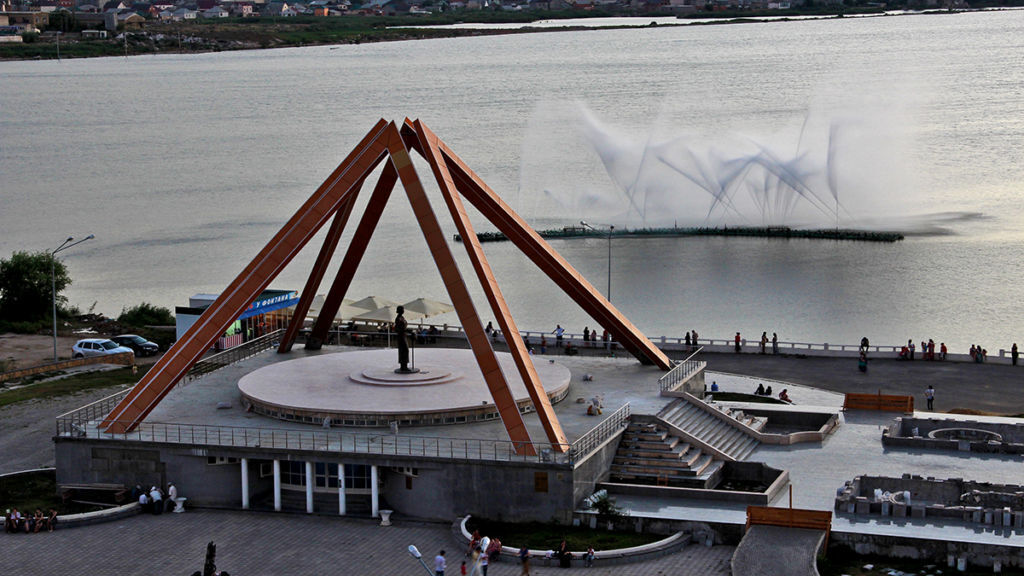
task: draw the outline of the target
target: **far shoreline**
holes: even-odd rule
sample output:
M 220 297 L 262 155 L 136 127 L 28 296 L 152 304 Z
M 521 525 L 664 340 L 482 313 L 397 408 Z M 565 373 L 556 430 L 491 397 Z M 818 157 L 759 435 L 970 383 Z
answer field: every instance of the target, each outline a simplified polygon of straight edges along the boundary
M 291 18 L 295 23 L 269 19 L 210 24 L 155 23 L 140 31 L 128 31 L 129 44 L 118 39 L 85 42 L 66 39 L 58 50 L 56 42 L 44 35 L 34 41 L 20 44 L 0 44 L 0 61 L 19 61 L 140 56 L 162 54 L 194 54 L 319 46 L 339 47 L 352 44 L 557 32 L 567 32 L 808 21 L 835 19 L 950 14 L 1021 9 L 1014 6 L 957 10 L 941 9 L 914 11 L 885 11 L 878 9 L 855 11 L 829 11 L 775 14 L 764 11 L 745 13 L 740 12 L 700 13 L 674 17 L 675 22 L 657 22 L 673 16 L 660 14 L 622 15 L 611 13 L 586 14 L 559 12 L 515 13 L 515 17 L 502 17 L 466 22 L 447 15 L 439 23 L 420 23 L 421 17 L 339 16 L 334 23 L 342 28 L 325 30 L 312 37 L 304 30 L 294 33 L 300 40 L 281 33 L 280 26 L 305 27 L 312 23 L 323 23 L 326 19 L 311 17 Z M 601 19 L 636 19 L 638 24 L 595 26 L 581 24 L 533 26 L 537 22 L 595 20 Z M 190 48 L 181 49 L 182 37 L 189 39 Z M 458 16 L 481 16 L 459 12 Z

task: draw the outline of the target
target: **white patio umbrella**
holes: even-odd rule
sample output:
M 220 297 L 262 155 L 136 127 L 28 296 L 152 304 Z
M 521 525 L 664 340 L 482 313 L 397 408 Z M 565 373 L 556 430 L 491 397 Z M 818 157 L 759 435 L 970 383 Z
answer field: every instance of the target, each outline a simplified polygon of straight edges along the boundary
M 385 306 L 371 312 L 367 312 L 354 316 L 353 319 L 362 321 L 375 322 L 393 322 L 397 315 L 397 305 Z M 414 320 L 423 317 L 423 314 L 406 310 L 404 315 L 407 321 Z
M 446 313 L 455 310 L 454 306 L 450 304 L 434 300 L 423 298 L 419 298 L 403 304 L 407 316 L 411 313 L 417 313 L 422 317 L 428 317 Z
M 361 309 L 368 312 L 375 311 L 388 306 L 397 307 L 399 303 L 375 296 L 369 296 L 365 298 L 350 304 L 352 307 Z

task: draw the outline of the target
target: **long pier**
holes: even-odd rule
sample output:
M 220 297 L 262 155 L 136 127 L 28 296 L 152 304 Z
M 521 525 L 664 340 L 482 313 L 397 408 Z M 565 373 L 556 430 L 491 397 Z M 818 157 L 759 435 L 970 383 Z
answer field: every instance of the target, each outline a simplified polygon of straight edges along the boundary
M 558 229 L 539 230 L 537 234 L 546 239 L 605 238 L 610 236 L 616 238 L 649 238 L 695 236 L 723 236 L 816 239 L 893 243 L 904 239 L 904 235 L 898 232 L 884 231 L 872 231 L 836 228 L 832 229 L 798 229 L 782 226 L 759 227 L 665 227 L 604 230 L 573 226 L 568 226 Z M 502 232 L 478 232 L 477 236 L 480 242 L 497 242 L 509 240 Z M 461 242 L 461 235 L 455 234 L 454 239 Z

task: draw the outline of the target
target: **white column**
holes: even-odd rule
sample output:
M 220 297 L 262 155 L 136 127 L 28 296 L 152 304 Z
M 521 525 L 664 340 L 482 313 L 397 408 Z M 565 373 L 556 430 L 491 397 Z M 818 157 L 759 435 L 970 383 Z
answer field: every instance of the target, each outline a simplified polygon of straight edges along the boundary
M 246 510 L 250 508 L 249 483 L 248 458 L 241 458 L 241 470 L 242 508 Z
M 273 462 L 273 478 L 274 500 L 274 507 L 275 511 L 281 511 L 281 476 L 280 461 L 276 458 Z
M 338 486 L 339 502 L 339 515 L 346 516 L 346 497 L 345 478 L 344 463 L 338 463 L 338 468 L 339 482 Z
M 312 514 L 313 512 L 313 489 L 315 481 L 313 470 L 313 462 L 309 461 L 305 461 L 305 468 L 306 492 L 306 512 Z
M 375 465 L 371 465 L 371 516 L 375 518 L 379 516 L 379 501 L 378 478 L 378 467 Z

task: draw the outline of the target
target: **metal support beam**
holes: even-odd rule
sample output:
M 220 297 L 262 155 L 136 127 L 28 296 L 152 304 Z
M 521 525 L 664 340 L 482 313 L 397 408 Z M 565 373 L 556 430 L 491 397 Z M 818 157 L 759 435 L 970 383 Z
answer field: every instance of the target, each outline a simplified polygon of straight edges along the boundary
M 274 458 L 273 463 L 273 482 L 274 504 L 274 511 L 281 511 L 282 507 L 281 478 L 281 473 L 280 460 Z
M 314 477 L 314 469 L 312 461 L 305 461 L 305 484 L 306 506 L 306 512 L 312 514 L 314 510 L 313 490 L 315 478 Z

